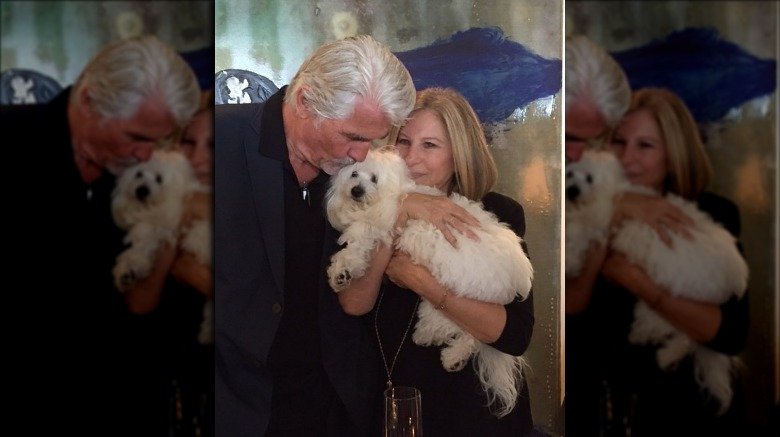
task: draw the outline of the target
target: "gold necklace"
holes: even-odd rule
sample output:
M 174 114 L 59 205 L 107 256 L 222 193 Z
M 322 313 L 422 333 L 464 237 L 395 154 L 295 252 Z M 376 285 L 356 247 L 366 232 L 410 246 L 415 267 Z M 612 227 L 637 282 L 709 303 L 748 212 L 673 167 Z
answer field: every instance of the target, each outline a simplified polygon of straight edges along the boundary
M 418 295 L 410 320 L 399 345 L 389 369 L 385 354 L 383 349 L 378 327 L 378 315 L 384 293 L 383 289 L 380 294 L 375 313 L 375 318 L 374 322 L 376 335 L 380 351 L 387 376 L 387 389 L 391 389 L 392 385 L 391 376 L 397 359 L 411 327 L 421 299 Z

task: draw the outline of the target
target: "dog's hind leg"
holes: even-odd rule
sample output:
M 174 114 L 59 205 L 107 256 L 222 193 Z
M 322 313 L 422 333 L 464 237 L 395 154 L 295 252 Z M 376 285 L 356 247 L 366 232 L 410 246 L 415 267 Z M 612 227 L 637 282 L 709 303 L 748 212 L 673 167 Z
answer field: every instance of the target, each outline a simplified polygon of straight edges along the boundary
M 691 351 L 691 340 L 685 335 L 680 333 L 676 333 L 657 350 L 657 361 L 660 368 L 665 370 L 675 365 Z
M 445 370 L 452 372 L 462 370 L 472 355 L 476 350 L 476 340 L 468 333 L 463 332 L 448 341 L 445 347 L 441 351 L 441 360 Z

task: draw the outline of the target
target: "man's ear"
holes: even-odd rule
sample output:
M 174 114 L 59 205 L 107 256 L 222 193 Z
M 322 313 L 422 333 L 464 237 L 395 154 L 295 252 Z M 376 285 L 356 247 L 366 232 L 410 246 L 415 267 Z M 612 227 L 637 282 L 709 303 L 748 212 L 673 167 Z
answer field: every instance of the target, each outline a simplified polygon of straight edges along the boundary
M 304 95 L 304 91 L 308 90 L 308 85 L 303 85 L 298 88 L 295 98 L 296 115 L 300 118 L 306 119 L 311 117 L 312 115 L 310 108 L 310 104 Z
M 90 96 L 90 87 L 88 86 L 84 86 L 80 89 L 78 97 L 79 105 L 83 111 L 90 115 L 96 115 L 93 105 L 92 99 Z

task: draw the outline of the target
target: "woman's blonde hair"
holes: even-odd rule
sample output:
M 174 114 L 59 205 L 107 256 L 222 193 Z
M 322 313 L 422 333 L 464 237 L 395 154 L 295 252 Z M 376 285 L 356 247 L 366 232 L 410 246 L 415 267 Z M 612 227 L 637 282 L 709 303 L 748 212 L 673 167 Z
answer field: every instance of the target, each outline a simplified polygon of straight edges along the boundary
M 497 167 L 488 147 L 479 119 L 467 100 L 455 90 L 447 88 L 428 88 L 417 92 L 415 104 L 410 117 L 417 111 L 429 110 L 435 113 L 444 126 L 447 136 L 452 148 L 454 167 L 453 183 L 450 189 L 472 200 L 479 201 L 491 190 L 497 179 Z M 395 144 L 400 128 L 394 128 L 389 137 L 390 144 Z
M 644 88 L 633 92 L 629 113 L 639 110 L 647 110 L 657 122 L 666 148 L 667 160 L 667 175 L 664 189 L 688 199 L 694 199 L 706 189 L 712 177 L 712 167 L 701 140 L 696 122 L 685 104 L 680 97 L 668 90 L 659 88 Z

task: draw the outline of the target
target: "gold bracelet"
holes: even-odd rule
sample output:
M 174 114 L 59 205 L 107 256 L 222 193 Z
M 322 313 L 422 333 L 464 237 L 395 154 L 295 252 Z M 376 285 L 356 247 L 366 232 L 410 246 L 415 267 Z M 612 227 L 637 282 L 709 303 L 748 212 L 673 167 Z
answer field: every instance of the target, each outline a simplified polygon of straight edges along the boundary
M 434 308 L 437 310 L 442 311 L 446 309 L 445 303 L 447 298 L 449 294 L 448 290 L 445 289 L 445 291 L 442 297 L 438 303 Z

